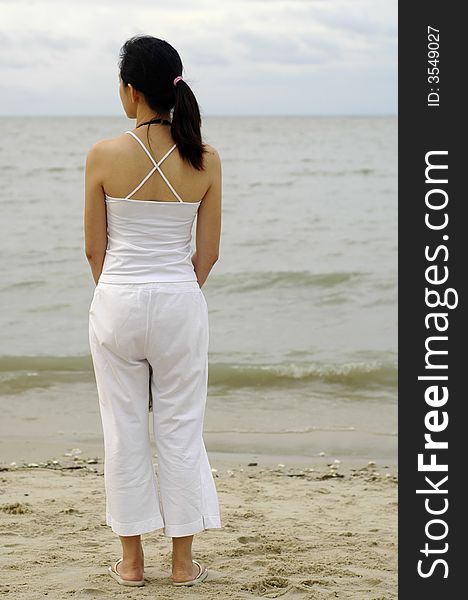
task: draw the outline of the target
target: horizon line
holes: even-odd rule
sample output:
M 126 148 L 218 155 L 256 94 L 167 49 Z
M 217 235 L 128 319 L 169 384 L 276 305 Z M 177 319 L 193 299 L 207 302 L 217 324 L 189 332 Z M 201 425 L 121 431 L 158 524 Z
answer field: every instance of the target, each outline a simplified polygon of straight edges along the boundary
M 274 117 L 287 118 L 320 117 L 397 117 L 399 113 L 315 113 L 293 114 L 286 113 L 254 114 L 218 113 L 220 114 L 209 114 L 201 115 L 201 118 L 223 117 L 236 118 L 270 118 Z M 134 118 L 130 119 L 124 115 L 110 114 L 16 114 L 12 115 L 6 114 L 0 114 L 0 118 L 91 118 L 119 118 L 131 120 L 135 120 Z

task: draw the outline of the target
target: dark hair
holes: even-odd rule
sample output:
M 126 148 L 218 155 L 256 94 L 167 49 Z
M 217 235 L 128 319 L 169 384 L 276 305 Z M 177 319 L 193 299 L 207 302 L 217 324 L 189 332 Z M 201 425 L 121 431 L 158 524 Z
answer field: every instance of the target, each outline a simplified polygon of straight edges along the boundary
M 190 163 L 198 170 L 203 170 L 204 166 L 203 156 L 206 151 L 205 145 L 202 141 L 201 130 L 201 117 L 198 103 L 190 87 L 185 80 L 179 80 L 174 87 L 173 80 L 182 73 L 183 67 L 181 59 L 178 53 L 167 41 L 147 35 L 136 35 L 127 40 L 120 50 L 119 57 L 120 76 L 125 86 L 129 83 L 137 90 L 143 94 L 148 105 L 155 111 L 159 113 L 166 113 L 172 111 L 171 133 L 182 158 Z

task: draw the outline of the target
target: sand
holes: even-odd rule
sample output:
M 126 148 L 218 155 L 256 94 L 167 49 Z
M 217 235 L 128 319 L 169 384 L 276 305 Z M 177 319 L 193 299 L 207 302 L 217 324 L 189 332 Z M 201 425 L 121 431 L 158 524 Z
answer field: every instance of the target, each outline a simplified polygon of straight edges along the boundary
M 210 569 L 210 577 L 197 588 L 174 588 L 170 583 L 171 540 L 159 530 L 142 536 L 145 552 L 145 588 L 120 587 L 106 572 L 107 566 L 120 555 L 120 540 L 104 522 L 105 501 L 101 459 L 93 460 L 83 457 L 69 457 L 54 465 L 50 460 L 37 467 L 1 465 L 0 470 L 0 573 L 0 596 L 17 600 L 43 598 L 62 600 L 66 598 L 97 599 L 127 597 L 162 599 L 176 598 L 231 599 L 265 598 L 387 600 L 397 598 L 397 477 L 394 468 L 385 469 L 383 465 L 354 465 L 278 466 L 211 461 L 220 500 L 223 528 L 207 530 L 195 536 L 192 556 L 206 562 Z

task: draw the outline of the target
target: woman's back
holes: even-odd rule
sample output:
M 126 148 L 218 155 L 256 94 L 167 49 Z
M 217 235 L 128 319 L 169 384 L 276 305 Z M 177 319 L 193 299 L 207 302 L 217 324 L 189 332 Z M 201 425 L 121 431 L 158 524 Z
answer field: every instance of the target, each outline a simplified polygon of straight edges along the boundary
M 210 184 L 210 155 L 212 150 L 208 145 L 205 162 L 205 170 L 199 172 L 180 158 L 169 132 L 161 127 L 151 133 L 150 142 L 151 152 L 137 131 L 129 131 L 115 139 L 107 141 L 107 158 L 103 180 L 107 218 L 107 236 L 108 242 L 102 272 L 98 281 L 106 283 L 131 283 L 193 281 L 197 278 L 191 258 L 192 227 L 196 215 Z M 198 193 L 198 199 L 192 196 Z
M 164 159 L 161 169 L 164 175 L 175 189 L 184 202 L 198 202 L 203 198 L 209 187 L 213 175 L 211 171 L 214 148 L 205 144 L 205 169 L 200 172 L 187 162 L 182 160 L 168 127 L 161 125 L 135 129 L 107 142 L 108 164 L 103 175 L 103 186 L 106 194 L 112 197 L 127 197 L 154 168 L 154 161 L 158 163 Z M 132 198 L 144 200 L 175 202 L 177 198 L 159 172 L 155 171 Z M 152 158 L 146 154 L 142 143 Z M 133 136 L 139 137 L 139 143 Z

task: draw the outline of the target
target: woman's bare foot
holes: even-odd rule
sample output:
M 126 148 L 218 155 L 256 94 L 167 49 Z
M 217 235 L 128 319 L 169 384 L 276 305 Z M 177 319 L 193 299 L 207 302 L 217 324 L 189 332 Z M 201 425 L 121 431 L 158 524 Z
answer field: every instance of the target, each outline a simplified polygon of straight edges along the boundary
M 205 565 L 201 562 L 201 571 L 197 565 L 192 562 L 191 564 L 181 565 L 173 565 L 172 570 L 172 581 L 176 583 L 188 581 L 195 579 L 199 574 L 205 570 Z
M 123 559 L 117 566 L 116 571 L 123 579 L 133 581 L 140 581 L 144 579 L 144 567 L 142 559 L 137 563 L 130 561 L 127 559 Z M 114 571 L 115 569 L 114 565 L 113 567 Z

